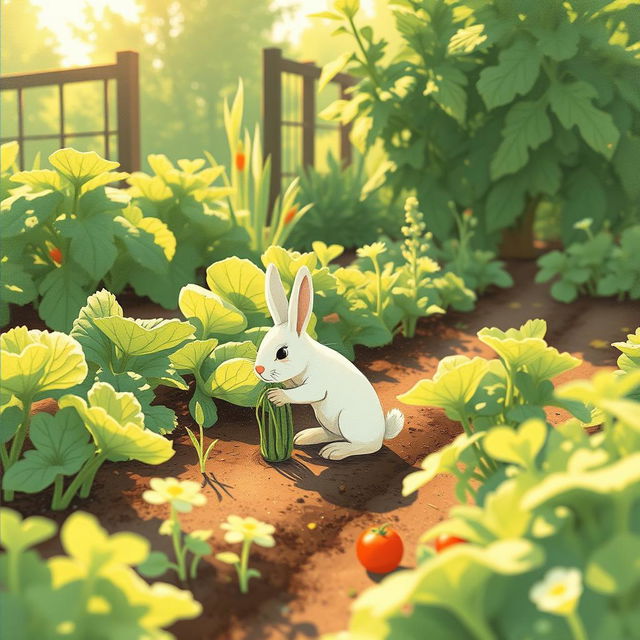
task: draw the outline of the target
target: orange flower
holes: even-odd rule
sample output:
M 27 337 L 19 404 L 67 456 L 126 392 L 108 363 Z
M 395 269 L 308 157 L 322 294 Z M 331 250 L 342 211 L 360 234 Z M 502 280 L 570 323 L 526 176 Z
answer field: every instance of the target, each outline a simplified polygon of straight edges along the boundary
M 298 211 L 298 209 L 296 205 L 295 205 L 289 209 L 285 215 L 284 220 L 284 224 L 287 225 L 292 222 L 292 221 L 295 217 Z
M 468 208 L 463 211 L 463 216 L 466 218 L 471 218 L 473 215 L 473 210 L 470 208 Z
M 58 264 L 62 264 L 63 260 L 63 256 L 61 251 L 58 247 L 53 247 L 53 248 L 49 250 L 49 255 L 54 262 Z
M 236 169 L 240 172 L 244 171 L 246 162 L 246 157 L 243 148 L 242 143 L 240 143 L 237 151 L 235 155 L 235 163 Z

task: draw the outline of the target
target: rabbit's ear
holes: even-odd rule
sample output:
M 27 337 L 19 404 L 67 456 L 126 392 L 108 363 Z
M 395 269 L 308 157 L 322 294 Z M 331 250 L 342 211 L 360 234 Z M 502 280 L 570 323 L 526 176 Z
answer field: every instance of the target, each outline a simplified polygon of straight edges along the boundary
M 276 326 L 286 322 L 288 317 L 288 304 L 284 288 L 278 270 L 274 264 L 270 263 L 267 267 L 266 271 L 265 288 L 265 295 L 268 308 Z
M 311 314 L 313 306 L 313 285 L 310 271 L 305 265 L 298 270 L 292 290 L 289 304 L 288 321 L 290 330 L 296 332 L 299 336 L 306 330 Z

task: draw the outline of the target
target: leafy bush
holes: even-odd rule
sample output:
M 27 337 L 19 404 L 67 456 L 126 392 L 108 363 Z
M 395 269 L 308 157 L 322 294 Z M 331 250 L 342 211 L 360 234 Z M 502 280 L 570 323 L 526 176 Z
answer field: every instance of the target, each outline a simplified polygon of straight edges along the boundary
M 70 515 L 62 526 L 60 540 L 65 554 L 43 560 L 33 547 L 52 538 L 56 531 L 55 522 L 35 515 L 24 519 L 15 511 L 3 507 L 0 511 L 2 522 L 0 541 L 5 552 L 0 555 L 0 605 L 4 613 L 0 620 L 0 636 L 17 640 L 38 640 L 63 637 L 85 638 L 94 636 L 99 628 L 99 637 L 109 640 L 120 640 L 124 638 L 174 638 L 164 629 L 179 620 L 200 616 L 201 608 L 190 592 L 181 590 L 169 584 L 157 582 L 149 585 L 136 574 L 131 567 L 144 561 L 150 553 L 148 541 L 137 534 L 122 532 L 109 536 L 93 515 L 81 512 Z
M 536 282 L 544 282 L 557 278 L 551 287 L 551 295 L 558 300 L 564 302 L 573 302 L 579 295 L 604 296 L 617 296 L 620 300 L 625 298 L 640 299 L 640 256 L 638 252 L 640 245 L 640 225 L 635 225 L 627 228 L 620 234 L 618 243 L 610 231 L 605 229 L 595 234 L 591 231 L 592 219 L 584 219 L 574 225 L 586 234 L 586 240 L 573 242 L 563 251 L 552 251 L 540 257 L 538 263 L 540 269 L 536 276 Z
M 89 293 L 93 293 L 100 281 L 119 280 L 120 290 L 138 270 L 150 272 L 155 281 L 163 281 L 175 252 L 175 237 L 159 218 L 144 217 L 139 210 L 129 204 L 129 198 L 124 192 L 105 186 L 128 175 L 112 171 L 119 163 L 105 160 L 93 152 L 80 153 L 72 149 L 62 149 L 51 154 L 49 161 L 54 168 L 17 172 L 10 179 L 25 186 L 13 190 L 11 196 L 3 200 L 0 210 L 0 227 L 3 299 L 0 303 L 0 325 L 9 321 L 8 303 L 23 305 L 35 300 L 41 317 L 50 328 L 68 331 Z M 121 264 L 129 265 L 124 271 L 119 270 Z
M 470 206 L 479 220 L 479 240 L 495 244 L 500 230 L 515 224 L 525 211 L 532 215 L 541 199 L 557 199 L 563 202 L 563 229 L 566 242 L 574 238 L 573 223 L 588 214 L 599 229 L 606 219 L 615 228 L 628 219 L 637 219 L 640 188 L 635 172 L 640 160 L 640 96 L 636 87 L 638 61 L 636 45 L 640 35 L 636 3 L 581 0 L 558 3 L 488 1 L 471 3 L 454 0 L 399 0 L 392 9 L 404 47 L 397 56 L 388 56 L 386 40 L 377 39 L 371 27 L 356 25 L 359 0 L 335 0 L 334 11 L 317 14 L 340 23 L 336 33 L 350 35 L 353 47 L 323 69 L 321 84 L 345 69 L 361 79 L 351 100 L 338 100 L 323 113 L 327 118 L 353 123 L 352 140 L 362 149 L 381 139 L 390 160 L 395 164 L 390 176 L 395 187 L 414 190 L 423 206 L 429 203 L 430 227 L 439 241 L 447 240 L 453 229 L 451 202 L 459 213 Z
M 140 405 L 133 394 L 126 392 L 118 393 L 108 383 L 96 382 L 87 393 L 87 400 L 71 394 L 64 395 L 59 401 L 60 410 L 53 417 L 47 413 L 36 414 L 31 421 L 29 435 L 34 448 L 27 451 L 23 458 L 11 465 L 3 476 L 2 485 L 6 492 L 21 491 L 28 493 L 37 493 L 53 485 L 51 509 L 65 509 L 79 492 L 81 498 L 88 496 L 98 469 L 106 460 L 119 461 L 133 459 L 149 464 L 162 464 L 174 455 L 173 444 L 160 435 L 145 428 L 144 417 Z M 65 489 L 64 476 L 75 476 Z
M 406 477 L 402 491 L 406 496 L 443 470 L 460 475 L 459 484 L 468 485 L 472 473 L 483 483 L 478 491 L 472 490 L 476 504 L 462 504 L 452 509 L 451 517 L 426 532 L 420 542 L 417 568 L 398 572 L 364 593 L 354 604 L 350 630 L 334 638 L 422 638 L 427 634 L 440 639 L 468 640 L 503 638 L 566 638 L 599 640 L 640 638 L 636 604 L 640 595 L 640 566 L 627 560 L 640 554 L 640 404 L 628 395 L 640 385 L 640 372 L 601 372 L 592 379 L 567 383 L 550 395 L 549 404 L 589 408 L 602 431 L 590 436 L 584 431 L 585 422 L 572 418 L 553 428 L 546 421 L 538 401 L 525 398 L 517 415 L 507 410 L 472 435 L 462 434 L 452 445 L 428 457 L 422 464 L 423 469 Z M 444 407 L 448 415 L 467 424 L 479 425 L 484 405 L 472 402 L 477 388 L 491 396 L 493 381 L 483 373 L 482 359 L 443 360 L 433 381 L 423 381 L 407 394 L 413 402 Z M 540 321 L 530 321 L 518 332 L 512 329 L 499 336 L 497 329 L 483 329 L 480 333 L 500 355 L 502 368 L 516 363 L 512 356 L 519 355 L 518 373 L 545 372 L 547 378 L 577 362 L 539 343 Z M 484 476 L 482 462 L 460 452 L 480 445 L 493 469 Z M 453 536 L 460 542 L 436 553 L 426 544 L 442 535 Z M 509 399 L 499 386 L 497 405 Z M 465 462 L 464 472 L 456 463 Z
M 397 227 L 390 218 L 388 211 L 389 207 L 383 204 L 378 189 L 380 188 L 366 179 L 364 161 L 361 156 L 352 164 L 343 168 L 331 154 L 327 158 L 328 170 L 325 174 L 309 166 L 300 177 L 300 203 L 313 205 L 291 234 L 288 246 L 303 250 L 311 250 L 314 241 L 322 241 L 328 244 L 335 243 L 351 248 L 372 242 L 378 238 L 380 234 L 390 234 L 397 231 Z

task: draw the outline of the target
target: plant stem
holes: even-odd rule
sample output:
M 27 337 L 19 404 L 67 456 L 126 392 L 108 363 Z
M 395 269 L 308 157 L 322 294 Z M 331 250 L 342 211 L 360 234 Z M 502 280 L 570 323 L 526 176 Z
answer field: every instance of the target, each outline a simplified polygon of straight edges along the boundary
M 63 476 L 60 474 L 55 477 L 54 483 L 54 487 L 52 499 L 52 508 L 54 508 L 53 505 L 58 503 L 61 499 L 64 487 L 64 483 Z
M 377 256 L 375 258 L 371 258 L 376 276 L 376 316 L 381 318 L 382 306 L 382 276 Z
M 173 524 L 172 527 L 172 539 L 174 551 L 178 568 L 178 574 L 179 578 L 183 583 L 186 579 L 185 560 L 181 544 L 181 532 L 180 525 L 175 508 L 171 505 L 171 512 L 170 516 Z
M 20 457 L 29 428 L 31 420 L 31 414 L 32 398 L 29 397 L 24 400 L 24 417 L 13 438 L 9 452 L 8 457 L 5 463 L 5 457 L 2 458 L 4 471 L 5 473 Z M 14 497 L 14 490 L 8 490 L 4 492 L 4 498 L 6 502 L 12 501 Z M 5 449 L 3 444 L 2 449 Z
M 375 81 L 376 89 L 380 87 L 380 80 L 376 69 L 369 59 L 368 55 L 354 21 L 353 17 L 349 16 L 348 18 L 354 37 L 363 56 L 367 68 L 374 83 Z M 377 97 L 377 90 L 376 95 Z
M 574 612 L 566 617 L 567 621 L 572 633 L 573 640 L 588 640 L 587 634 L 583 624 L 577 612 Z
M 106 456 L 98 453 L 95 457 L 87 461 L 63 494 L 59 501 L 55 505 L 52 501 L 52 509 L 57 510 L 62 509 L 66 509 L 77 492 L 87 479 L 93 477 L 98 469 L 106 459 Z
M 240 564 L 238 569 L 239 583 L 241 593 L 245 594 L 248 593 L 248 568 L 249 552 L 252 541 L 244 539 L 241 554 Z
M 190 567 L 190 577 L 191 579 L 195 579 L 197 574 L 197 568 L 200 560 L 200 556 L 196 555 L 194 555 L 191 562 Z

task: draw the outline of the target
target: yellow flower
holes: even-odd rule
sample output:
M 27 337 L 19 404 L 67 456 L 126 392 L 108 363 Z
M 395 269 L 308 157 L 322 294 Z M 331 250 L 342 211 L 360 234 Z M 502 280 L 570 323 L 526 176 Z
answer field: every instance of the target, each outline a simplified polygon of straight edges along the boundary
M 546 612 L 564 616 L 572 616 L 575 611 L 583 589 L 581 572 L 575 568 L 567 568 L 560 567 L 550 570 L 542 581 L 534 585 L 530 591 L 530 598 L 539 610 Z
M 143 493 L 143 498 L 147 503 L 158 505 L 168 503 L 179 512 L 190 512 L 193 506 L 203 506 L 206 502 L 206 497 L 200 493 L 201 486 L 198 483 L 190 481 L 180 481 L 175 478 L 153 478 L 150 482 L 151 490 L 148 490 Z
M 259 545 L 265 547 L 272 547 L 276 544 L 272 534 L 276 531 L 274 526 L 260 521 L 252 517 L 243 518 L 236 515 L 230 515 L 224 523 L 220 525 L 222 529 L 226 531 L 225 536 L 225 541 L 229 543 L 238 543 L 246 541 L 254 542 Z
M 365 245 L 357 250 L 357 255 L 362 258 L 363 257 L 367 257 L 374 260 L 381 254 L 387 251 L 386 246 L 384 242 L 375 242 L 369 245 Z

